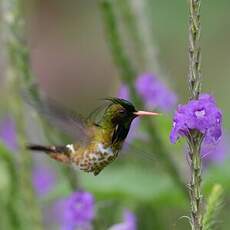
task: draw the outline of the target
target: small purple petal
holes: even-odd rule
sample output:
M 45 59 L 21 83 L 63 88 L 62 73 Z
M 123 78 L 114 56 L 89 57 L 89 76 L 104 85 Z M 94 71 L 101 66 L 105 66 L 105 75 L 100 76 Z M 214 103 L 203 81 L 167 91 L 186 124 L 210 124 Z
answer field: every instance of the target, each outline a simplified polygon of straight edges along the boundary
M 61 229 L 69 230 L 70 229 L 77 229 L 88 230 L 92 229 L 91 227 L 91 223 L 95 217 L 94 203 L 94 198 L 91 193 L 83 191 L 79 191 L 74 193 L 69 197 L 60 201 L 56 204 L 57 209 L 61 211 L 56 215 L 60 217 L 58 218 L 61 223 L 62 228 Z
M 117 96 L 119 97 L 117 98 L 120 98 L 128 100 L 130 99 L 128 87 L 126 85 L 122 85 L 119 89 L 118 92 Z
M 136 81 L 136 89 L 137 91 L 144 101 L 147 107 L 153 109 L 158 108 L 163 111 L 165 112 L 169 112 L 170 111 L 174 108 L 176 104 L 177 98 L 174 92 L 173 92 L 162 82 L 158 79 L 157 79 L 156 75 L 155 75 L 151 73 L 147 73 L 139 75 Z
M 17 150 L 18 146 L 17 142 L 16 129 L 15 125 L 13 121 L 10 117 L 7 117 L 1 121 L 0 124 L 0 138 L 10 150 L 14 151 Z
M 205 139 L 202 144 L 201 149 L 201 153 L 203 161 L 206 166 L 210 164 L 211 163 L 216 164 L 221 163 L 225 160 L 230 149 L 229 140 L 229 135 L 225 134 L 221 139 L 216 145 L 214 145 Z
M 127 210 L 125 210 L 123 214 L 123 222 L 118 224 L 116 224 L 110 227 L 109 230 L 136 230 L 137 228 L 137 223 L 135 215 L 131 212 Z
M 51 192 L 54 187 L 56 183 L 56 176 L 54 170 L 53 171 L 50 167 L 43 165 L 36 165 L 33 171 L 33 185 L 38 195 L 38 196 L 43 197 L 41 196 L 47 195 L 47 193 Z

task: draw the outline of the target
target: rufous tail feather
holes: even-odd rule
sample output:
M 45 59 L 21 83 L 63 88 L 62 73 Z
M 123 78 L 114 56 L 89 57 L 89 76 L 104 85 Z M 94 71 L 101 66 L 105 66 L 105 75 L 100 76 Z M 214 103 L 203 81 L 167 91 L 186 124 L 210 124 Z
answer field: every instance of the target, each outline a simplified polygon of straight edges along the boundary
M 47 153 L 50 157 L 54 159 L 65 163 L 69 163 L 70 161 L 70 156 L 71 152 L 69 148 L 66 146 L 45 146 L 33 144 L 30 144 L 25 147 L 28 149 L 34 151 L 43 152 Z

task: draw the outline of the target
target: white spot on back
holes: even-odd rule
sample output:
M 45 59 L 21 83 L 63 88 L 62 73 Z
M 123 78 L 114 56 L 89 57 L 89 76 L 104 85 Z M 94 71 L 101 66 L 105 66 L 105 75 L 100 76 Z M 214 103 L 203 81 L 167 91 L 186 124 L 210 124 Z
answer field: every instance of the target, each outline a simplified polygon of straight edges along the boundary
M 69 144 L 65 146 L 72 152 L 75 152 L 74 145 L 73 144 Z

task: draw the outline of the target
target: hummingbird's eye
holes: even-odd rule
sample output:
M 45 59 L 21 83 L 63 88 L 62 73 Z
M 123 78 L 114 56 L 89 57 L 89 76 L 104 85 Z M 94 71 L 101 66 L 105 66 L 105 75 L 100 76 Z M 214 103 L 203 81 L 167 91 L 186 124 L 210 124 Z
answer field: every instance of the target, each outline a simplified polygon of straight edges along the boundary
M 120 114 L 124 114 L 126 112 L 124 111 L 126 110 L 123 109 L 119 110 L 119 112 Z

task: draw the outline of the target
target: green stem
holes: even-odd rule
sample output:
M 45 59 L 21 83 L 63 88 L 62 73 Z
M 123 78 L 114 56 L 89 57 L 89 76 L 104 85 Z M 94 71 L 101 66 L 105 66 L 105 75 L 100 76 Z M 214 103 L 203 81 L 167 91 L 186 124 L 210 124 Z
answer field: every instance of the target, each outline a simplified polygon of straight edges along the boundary
M 130 20 L 127 21 L 127 25 L 126 28 L 130 27 L 133 23 L 132 29 L 133 28 L 132 36 L 130 37 L 135 43 L 138 48 L 137 52 L 138 52 L 136 56 L 140 58 L 137 59 L 142 61 L 139 69 L 143 71 L 151 71 L 157 74 L 158 74 L 162 75 L 157 58 L 157 50 L 155 46 L 154 45 L 154 38 L 151 31 L 152 31 L 152 25 L 151 20 L 148 16 L 148 12 L 147 14 L 148 8 L 147 1 L 145 0 L 139 1 L 141 0 L 129 0 L 123 1 L 121 0 L 121 2 L 127 2 L 128 8 L 129 6 L 129 10 L 125 11 L 133 16 L 131 17 L 130 15 Z
M 188 77 L 189 81 L 189 86 L 191 95 L 191 99 L 198 99 L 201 89 L 201 57 L 200 38 L 200 34 L 201 30 L 200 23 L 200 8 L 201 0 L 189 0 L 189 73 Z
M 114 61 L 117 66 L 124 81 L 130 85 L 131 85 L 133 78 L 135 78 L 136 74 L 136 73 L 130 64 L 128 59 L 126 55 L 122 50 L 123 48 L 121 44 L 122 44 L 121 38 L 119 35 L 117 23 L 114 14 L 111 1 L 109 0 L 104 0 L 106 1 L 101 1 L 101 8 L 105 25 L 105 27 L 107 38 L 108 41 L 110 46 L 111 52 L 113 56 Z M 133 89 L 131 90 L 134 90 L 134 86 Z
M 190 92 L 190 99 L 198 100 L 201 89 L 201 70 L 200 72 L 201 64 L 200 34 L 201 29 L 200 24 L 200 8 L 201 0 L 189 0 L 189 74 L 188 76 Z M 202 163 L 201 159 L 200 146 L 202 142 L 202 135 L 201 135 L 194 131 L 195 132 L 191 132 L 191 136 L 189 139 L 190 152 L 189 154 L 191 162 L 190 168 L 191 170 L 191 175 L 189 187 L 190 189 L 191 216 L 191 225 L 193 230 L 203 230 L 203 225 L 202 218 L 203 220 L 202 199 L 201 191 L 202 173 Z
M 17 93 L 18 81 L 15 81 L 14 93 L 16 93 L 13 99 L 14 102 L 12 111 L 16 122 L 16 126 L 18 138 L 19 147 L 20 151 L 20 156 L 19 167 L 20 165 L 19 173 L 20 181 L 19 179 L 20 187 L 20 195 L 23 202 L 21 209 L 26 210 L 30 209 L 29 213 L 22 212 L 24 219 L 24 224 L 26 223 L 29 229 L 31 226 L 34 229 L 40 230 L 43 229 L 42 224 L 42 218 L 39 206 L 36 197 L 32 182 L 32 156 L 30 152 L 26 151 L 25 144 L 27 140 L 25 132 L 24 116 L 23 109 L 23 105 Z
M 26 136 L 24 120 L 24 110 L 22 101 L 20 97 L 20 93 L 22 80 L 22 76 L 27 78 L 29 74 L 29 70 L 27 60 L 25 62 L 25 58 L 27 58 L 27 50 L 23 42 L 24 40 L 22 36 L 23 30 L 23 23 L 20 13 L 21 7 L 20 2 L 16 0 L 10 1 L 2 1 L 4 28 L 5 41 L 7 46 L 7 51 L 10 59 L 10 63 L 8 65 L 8 76 L 11 80 L 10 91 L 12 111 L 12 113 L 15 119 L 16 123 L 17 134 L 20 151 L 19 174 L 20 193 L 21 207 L 23 211 L 19 215 L 23 217 L 24 222 L 23 224 L 25 228 L 42 229 L 42 220 L 40 210 L 37 203 L 35 194 L 32 183 L 32 157 L 30 153 L 25 150 Z M 30 212 L 26 212 L 27 209 Z
M 199 134 L 197 135 L 199 135 L 196 139 L 194 135 L 193 138 L 193 142 L 195 142 L 191 145 L 189 154 L 191 161 L 190 170 L 191 168 L 191 175 L 189 187 L 189 191 L 191 203 L 191 220 L 192 230 L 201 230 L 203 229 L 202 218 L 203 220 L 202 207 L 202 197 L 201 192 L 202 172 L 202 167 L 200 153 L 200 144 L 201 146 L 200 138 L 201 138 Z
M 132 2 L 129 0 L 116 0 L 117 4 L 114 4 L 115 6 L 117 5 L 118 7 L 118 11 L 120 12 L 122 19 L 122 21 L 125 27 L 125 31 L 127 31 L 129 45 L 131 44 L 133 45 L 134 55 L 132 55 L 136 57 L 135 67 L 136 65 L 138 69 L 142 71 L 146 71 L 146 68 L 145 68 L 147 60 L 146 61 L 145 48 L 143 39 L 144 35 L 139 33 L 138 23 L 137 22 L 139 18 L 137 16 L 134 12 L 134 7 L 132 6 Z
M 9 216 L 10 221 L 11 229 L 21 229 L 21 224 L 20 219 L 18 215 L 17 208 L 16 210 L 18 199 L 18 177 L 16 169 L 16 165 L 12 156 L 12 153 L 8 152 L 3 146 L 4 145 L 0 144 L 1 148 L 0 157 L 2 159 L 6 162 L 10 177 L 10 186 L 7 203 L 7 209 Z
M 105 28 L 107 33 L 108 39 L 114 60 L 114 61 L 119 69 L 122 80 L 126 83 L 129 88 L 130 93 L 132 98 L 139 107 L 143 107 L 144 105 L 140 98 L 137 94 L 133 82 L 137 74 L 137 72 L 131 65 L 127 56 L 126 56 L 118 30 L 116 19 L 114 15 L 112 5 L 110 0 L 106 0 L 101 2 L 101 7 L 105 24 Z M 156 153 L 159 159 L 168 171 L 172 177 L 174 181 L 178 186 L 184 193 L 186 197 L 187 195 L 186 189 L 184 185 L 184 181 L 179 172 L 174 162 L 169 156 L 169 154 L 157 132 L 155 127 L 153 123 L 149 119 L 145 119 L 144 122 L 145 127 L 148 133 L 152 137 L 151 145 L 152 151 Z

